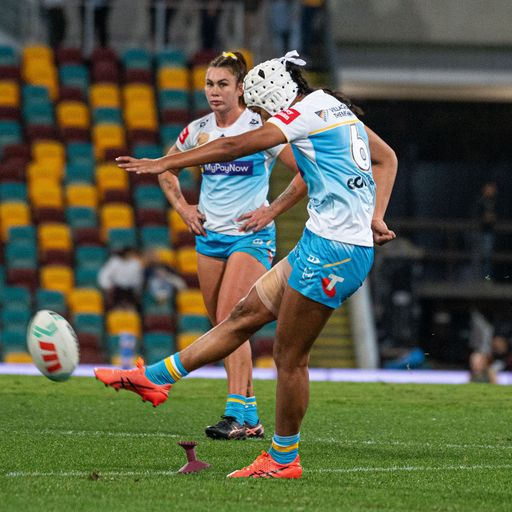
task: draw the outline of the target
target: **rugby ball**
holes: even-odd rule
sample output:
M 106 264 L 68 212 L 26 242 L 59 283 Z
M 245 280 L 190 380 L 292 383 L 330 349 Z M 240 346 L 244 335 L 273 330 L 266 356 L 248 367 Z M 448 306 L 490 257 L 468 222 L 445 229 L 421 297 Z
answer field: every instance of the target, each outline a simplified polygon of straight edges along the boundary
M 27 346 L 35 365 L 45 376 L 54 381 L 64 381 L 69 379 L 79 362 L 79 347 L 76 335 L 70 324 L 61 315 L 49 310 L 40 310 L 35 315 L 29 325 L 27 333 Z

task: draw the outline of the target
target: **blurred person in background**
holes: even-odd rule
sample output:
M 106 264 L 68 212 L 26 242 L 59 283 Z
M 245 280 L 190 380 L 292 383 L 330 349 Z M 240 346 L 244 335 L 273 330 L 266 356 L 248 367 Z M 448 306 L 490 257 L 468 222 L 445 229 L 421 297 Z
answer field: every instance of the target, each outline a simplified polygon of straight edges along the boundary
M 153 42 L 155 39 L 157 23 L 157 15 L 160 11 L 157 6 L 163 3 L 164 23 L 164 39 L 163 41 L 164 45 L 168 45 L 170 38 L 169 28 L 179 8 L 176 0 L 149 0 L 150 31 Z
M 300 34 L 299 11 L 300 6 L 297 0 L 275 0 L 270 3 L 269 16 L 269 22 L 271 29 L 273 48 L 275 53 L 284 54 L 287 49 L 291 47 L 299 47 Z
M 134 248 L 126 247 L 112 254 L 103 265 L 98 274 L 98 284 L 103 291 L 106 297 L 106 301 L 110 308 L 124 308 L 140 310 L 140 297 L 143 285 L 144 273 L 143 265 L 138 253 Z
M 65 4 L 64 0 L 42 0 L 41 4 L 43 8 L 46 20 L 49 45 L 55 50 L 60 46 L 61 46 L 66 36 L 67 26 L 67 20 L 65 12 Z
M 212 325 L 216 325 L 227 316 L 235 304 L 247 294 L 257 279 L 270 269 L 275 253 L 275 228 L 273 219 L 305 196 L 306 188 L 300 176 L 290 147 L 285 144 L 233 161 L 203 165 L 199 205 L 188 204 L 181 192 L 178 177 L 169 171 L 162 174 L 158 178 L 166 197 L 196 237 L 199 284 Z M 222 137 L 236 135 L 259 128 L 262 124 L 260 116 L 247 109 L 243 101 L 243 80 L 247 72 L 246 61 L 240 52 L 224 52 L 210 62 L 206 75 L 205 93 L 212 113 L 190 123 L 182 132 L 167 154 L 183 152 Z M 238 439 L 248 437 L 264 437 L 264 428 L 259 417 L 252 379 L 252 357 L 250 344 L 248 340 L 224 360 L 228 382 L 228 393 L 224 413 L 219 423 L 206 427 L 208 437 L 224 439 Z M 288 188 L 269 206 L 267 199 L 270 175 L 278 158 L 296 174 Z
M 147 252 L 145 256 L 144 276 L 145 288 L 157 303 L 163 303 L 174 302 L 176 292 L 187 288 L 187 284 L 184 278 L 180 276 L 176 269 L 161 261 L 158 250 L 154 249 Z
M 495 242 L 495 227 L 497 219 L 497 192 L 498 194 L 497 184 L 493 181 L 489 181 L 484 184 L 481 191 L 481 195 L 477 202 L 477 211 L 476 213 L 479 229 L 476 235 L 475 246 L 475 254 L 477 273 L 477 278 L 487 280 L 491 280 L 493 276 L 493 271 L 492 260 L 494 252 Z

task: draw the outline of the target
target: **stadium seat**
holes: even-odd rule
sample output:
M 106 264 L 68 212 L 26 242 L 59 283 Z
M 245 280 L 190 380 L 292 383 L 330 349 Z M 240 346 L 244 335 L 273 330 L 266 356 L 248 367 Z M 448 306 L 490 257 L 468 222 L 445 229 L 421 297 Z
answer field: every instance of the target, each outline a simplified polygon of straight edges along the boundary
M 96 168 L 96 182 L 101 196 L 103 196 L 106 190 L 112 189 L 129 190 L 129 180 L 127 172 L 120 168 L 114 163 L 101 163 Z
M 82 50 L 77 47 L 65 47 L 61 46 L 55 50 L 55 57 L 60 66 L 67 64 L 82 64 L 83 60 Z
M 66 147 L 67 153 L 67 158 L 69 162 L 74 162 L 87 163 L 92 166 L 94 163 L 94 154 L 93 147 L 91 143 L 75 143 L 68 143 Z
M 57 119 L 60 127 L 72 127 L 86 129 L 90 127 L 90 120 L 89 111 L 85 103 L 77 101 L 61 101 L 57 106 Z
M 94 123 L 97 124 L 104 123 L 117 124 L 122 125 L 123 121 L 120 108 L 108 107 L 100 107 L 94 109 L 93 113 Z
M 74 230 L 74 241 L 77 246 L 103 246 L 103 242 L 101 239 L 100 232 L 98 228 L 80 228 Z
M 63 316 L 65 316 L 67 312 L 65 295 L 62 292 L 54 290 L 49 290 L 42 288 L 37 288 L 35 299 L 36 303 L 36 310 L 47 309 L 53 311 Z
M 106 313 L 106 329 L 108 335 L 119 335 L 127 333 L 135 335 L 136 338 L 140 338 L 142 330 L 140 317 L 135 311 L 125 310 L 112 310 Z
M 40 251 L 44 252 L 51 249 L 69 251 L 73 248 L 71 232 L 70 228 L 66 224 L 52 223 L 42 223 L 38 229 L 38 238 Z
M 59 185 L 64 173 L 64 165 L 56 160 L 49 160 L 45 161 L 33 161 L 28 164 L 26 168 L 27 179 L 29 183 L 29 188 L 32 188 L 33 182 L 41 180 L 45 180 L 49 182 L 53 182 L 55 185 Z M 40 185 L 42 185 L 41 181 Z
M 18 56 L 13 47 L 6 45 L 0 45 L 0 66 L 13 65 L 17 65 L 19 60 Z
M 120 81 L 120 75 L 118 66 L 115 62 L 105 61 L 98 61 L 96 62 L 92 62 L 91 78 L 94 83 L 111 83 L 117 85 Z
M 153 74 L 150 70 L 136 69 L 126 69 L 124 76 L 124 80 L 126 84 L 143 84 L 152 85 L 153 79 Z
M 52 50 L 50 46 L 39 44 L 39 45 L 36 44 L 32 45 L 26 45 L 22 50 L 22 56 L 23 62 L 32 61 L 42 61 L 50 63 L 53 63 L 54 59 L 54 55 Z
M 138 247 L 137 240 L 137 236 L 136 232 L 134 228 L 110 228 L 108 231 L 108 240 L 107 240 L 109 251 L 115 251 L 120 250 L 127 247 L 134 248 Z
M 74 284 L 74 280 L 73 271 L 71 267 L 60 265 L 49 265 L 47 266 L 43 266 L 40 270 L 40 284 L 42 288 L 60 291 L 67 297 L 73 288 Z
M 30 355 L 27 351 L 26 338 L 26 333 L 21 331 L 21 329 L 17 330 L 13 330 L 7 329 L 2 332 L 2 342 L 4 355 L 3 359 L 5 363 L 31 363 L 32 359 Z
M 180 332 L 185 332 L 204 333 L 211 329 L 212 326 L 209 319 L 207 315 L 199 315 L 181 314 L 178 318 L 179 321 L 178 326 Z
M 74 230 L 84 228 L 97 227 L 98 223 L 97 215 L 95 209 L 88 207 L 68 207 L 65 212 L 67 224 Z
M 71 86 L 61 86 L 59 90 L 59 95 L 58 102 L 71 101 L 75 101 L 80 103 L 84 103 L 86 101 L 86 97 L 83 91 L 79 88 Z
M 169 225 L 172 238 L 173 245 L 177 245 L 178 237 L 181 232 L 189 232 L 187 224 L 183 220 L 176 210 L 172 209 L 169 209 L 168 216 Z
M 5 250 L 5 261 L 7 268 L 11 269 L 16 268 L 24 268 L 35 269 L 37 266 L 37 251 L 35 243 L 28 243 L 25 241 L 14 241 L 7 244 Z
M 100 291 L 95 288 L 76 288 L 69 294 L 68 301 L 71 314 L 84 313 L 103 314 L 104 310 L 103 297 Z
M 103 107 L 121 109 L 121 100 L 119 87 L 113 84 L 96 83 L 98 84 L 92 84 L 90 88 L 90 103 L 92 108 L 94 109 Z
M 88 162 L 84 160 L 77 160 L 68 162 L 65 168 L 65 183 L 68 184 L 77 183 L 81 183 L 92 184 L 94 181 L 94 166 Z
M 151 55 L 146 49 L 140 48 L 128 48 L 123 54 L 121 58 L 124 68 L 128 70 L 130 69 L 143 70 L 152 70 L 152 62 Z
M 89 89 L 89 73 L 86 66 L 79 64 L 69 64 L 67 65 L 62 65 L 59 70 L 60 83 L 66 86 L 78 88 L 86 95 Z
M 157 68 L 164 67 L 164 66 L 171 67 L 185 67 L 187 64 L 187 59 L 185 53 L 181 49 L 175 48 L 165 48 L 157 53 L 156 58 Z
M 210 112 L 209 104 L 203 90 L 197 90 L 193 92 L 192 102 L 194 115 L 198 117 L 205 115 Z
M 22 134 L 21 127 L 20 123 L 16 121 L 4 120 L 0 120 L 0 159 L 3 155 L 3 148 L 8 145 L 17 144 L 22 142 Z
M 89 313 L 85 314 L 80 313 L 72 316 L 72 324 L 78 336 L 83 333 L 96 335 L 101 341 L 104 336 L 104 322 L 103 315 Z
M 137 104 L 135 105 L 126 107 L 124 114 L 126 126 L 128 130 L 145 130 L 156 131 L 158 127 L 158 122 L 156 112 L 154 106 Z
M 12 80 L 4 80 L 3 78 L 0 82 L 0 106 L 15 107 L 19 107 L 20 103 L 20 88 L 17 82 Z
M 158 99 L 159 109 L 162 111 L 168 109 L 181 109 L 188 110 L 189 106 L 189 94 L 188 90 L 172 89 L 163 89 L 158 92 Z
M 9 229 L 14 226 L 25 226 L 31 224 L 29 205 L 23 202 L 0 202 L 0 224 L 2 231 L 2 236 L 3 240 L 6 240 L 9 232 Z
M 21 242 L 27 244 L 36 244 L 36 229 L 34 225 L 25 225 L 23 226 L 14 226 L 9 229 L 8 234 L 8 239 L 9 243 Z
M 203 298 L 200 289 L 186 289 L 178 292 L 176 297 L 177 311 L 181 314 L 207 315 L 206 307 L 205 307 Z
M 98 271 L 106 260 L 108 255 L 107 250 L 103 247 L 85 246 L 81 246 L 76 248 L 75 255 L 75 259 L 77 267 L 84 268 L 92 268 Z
M 1 296 L 2 310 L 13 311 L 26 311 L 30 312 L 31 308 L 31 296 L 30 292 L 26 287 L 16 286 L 5 286 L 1 291 Z M 2 322 L 2 325 L 7 326 L 9 323 Z
M 134 188 L 134 192 L 133 195 L 136 209 L 159 209 L 164 210 L 169 207 L 168 202 L 159 185 L 140 185 Z
M 27 201 L 27 188 L 25 183 L 11 182 L 7 182 L 3 183 L 0 183 L 0 202 L 9 201 L 21 201 L 19 202 Z
M 165 152 L 175 143 L 184 127 L 180 124 L 170 124 L 168 125 L 162 125 L 160 128 L 160 137 L 163 144 Z
M 155 332 L 174 333 L 176 329 L 174 317 L 167 314 L 152 314 L 148 313 L 144 315 L 143 322 L 143 326 L 144 332 Z
M 166 333 L 152 332 L 150 333 L 144 333 L 143 340 L 143 346 L 144 350 L 153 349 L 163 349 L 167 350 L 167 355 L 171 354 L 173 350 L 175 345 L 175 341 L 174 336 Z
M 66 199 L 69 206 L 78 207 L 86 207 L 96 209 L 98 204 L 97 190 L 93 185 L 82 183 L 73 183 L 66 186 Z
M 149 145 L 136 145 L 133 149 L 133 154 L 135 158 L 159 158 L 164 155 L 163 151 L 160 145 Z
M 98 286 L 98 269 L 90 268 L 84 268 L 77 266 L 75 268 L 75 286 L 82 288 L 93 288 Z
M 156 301 L 152 295 L 152 294 L 147 291 L 145 291 L 143 295 L 143 300 L 142 302 L 144 315 L 170 315 L 174 314 L 174 307 L 173 300 L 161 301 Z
M 53 108 L 51 104 L 36 104 L 30 105 L 23 105 L 22 110 L 24 122 L 28 125 L 36 125 L 40 126 L 47 125 L 51 126 L 55 123 Z
M 206 72 L 209 66 L 205 65 L 198 65 L 193 67 L 192 72 L 192 89 L 195 91 L 201 91 L 204 95 L 204 90 L 206 79 Z
M 4 162 L 8 161 L 11 159 L 17 159 L 24 160 L 28 163 L 31 159 L 31 149 L 29 145 L 25 143 L 20 143 L 18 144 L 13 144 L 5 146 L 3 153 L 3 158 Z
M 8 269 L 6 278 L 9 285 L 16 286 L 20 286 L 28 289 L 32 292 L 37 288 L 38 284 L 38 274 L 36 268 L 11 268 Z
M 134 225 L 134 217 L 133 208 L 129 205 L 121 203 L 111 203 L 103 206 L 100 211 L 101 225 L 105 239 L 107 239 L 108 230 L 115 228 L 132 228 Z
M 62 190 L 58 182 L 52 179 L 44 178 L 36 178 L 38 179 L 31 180 L 29 184 L 29 195 L 33 209 L 44 208 L 53 208 L 62 209 L 63 205 Z
M 140 230 L 140 235 L 142 248 L 146 250 L 157 247 L 163 247 L 170 248 L 170 235 L 169 230 L 167 226 L 143 226 Z
M 200 338 L 201 333 L 181 333 L 177 335 L 177 343 L 176 350 L 181 351 L 196 341 L 199 336 Z
M 167 90 L 171 89 L 184 90 L 188 90 L 190 86 L 190 75 L 187 68 L 179 67 L 161 67 L 157 72 L 157 85 L 160 90 Z
M 123 128 L 116 124 L 109 124 L 105 123 L 103 124 L 95 125 L 92 130 L 92 136 L 94 144 L 96 157 L 100 160 L 104 159 L 105 155 L 105 148 L 116 148 L 125 146 L 125 136 Z
M 56 140 L 40 140 L 42 141 L 37 141 L 32 144 L 32 152 L 34 160 L 38 162 L 49 162 L 63 166 L 66 160 L 66 154 L 64 145 L 60 142 Z

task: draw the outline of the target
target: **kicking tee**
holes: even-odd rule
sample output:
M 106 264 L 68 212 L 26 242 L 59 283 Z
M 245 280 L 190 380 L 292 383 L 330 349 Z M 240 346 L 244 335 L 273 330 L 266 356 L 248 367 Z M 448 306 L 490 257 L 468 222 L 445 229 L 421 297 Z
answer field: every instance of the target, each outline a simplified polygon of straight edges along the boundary
M 267 200 L 269 185 L 269 178 L 277 157 L 285 145 L 282 145 L 228 162 L 209 163 L 201 166 L 202 176 L 199 203 L 199 210 L 206 216 L 205 229 L 228 235 L 246 235 L 238 230 L 240 223 L 236 223 L 236 219 L 243 214 L 269 204 Z M 189 124 L 181 133 L 176 143 L 177 150 L 185 151 L 222 137 L 235 136 L 261 127 L 262 123 L 260 116 L 246 109 L 231 126 L 223 128 L 218 127 L 213 112 Z
M 298 166 L 308 189 L 309 200 L 308 207 L 309 217 L 306 226 L 310 231 L 324 238 L 360 246 L 374 246 L 371 225 L 375 200 L 375 183 L 373 179 L 368 139 L 363 123 L 353 114 L 345 104 L 321 90 L 317 90 L 289 108 L 278 113 L 268 120 L 282 131 L 291 145 Z

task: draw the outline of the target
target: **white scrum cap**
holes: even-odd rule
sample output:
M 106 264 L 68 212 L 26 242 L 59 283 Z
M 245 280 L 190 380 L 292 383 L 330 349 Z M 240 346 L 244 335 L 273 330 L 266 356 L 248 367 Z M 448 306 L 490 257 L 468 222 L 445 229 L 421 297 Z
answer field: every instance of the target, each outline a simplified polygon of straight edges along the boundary
M 297 95 L 298 87 L 286 69 L 286 63 L 290 62 L 303 67 L 307 63 L 300 58 L 296 50 L 289 52 L 283 57 L 266 61 L 256 66 L 248 72 L 244 80 L 244 101 L 248 107 L 258 107 L 268 112 L 269 114 L 274 115 L 283 110 L 288 108 Z

